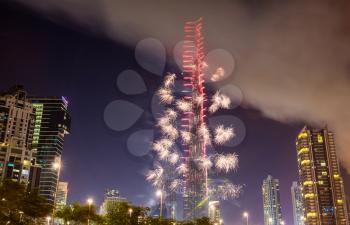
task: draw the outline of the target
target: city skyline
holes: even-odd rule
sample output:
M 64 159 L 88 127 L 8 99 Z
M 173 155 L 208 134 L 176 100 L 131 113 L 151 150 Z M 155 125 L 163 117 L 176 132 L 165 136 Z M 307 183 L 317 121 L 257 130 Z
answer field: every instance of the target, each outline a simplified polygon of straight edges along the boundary
M 128 147 L 129 136 L 141 129 L 152 129 L 155 123 L 150 100 L 162 81 L 160 77 L 144 70 L 142 66 L 135 60 L 134 43 L 131 45 L 113 40 L 100 34 L 90 33 L 79 26 L 62 24 L 47 19 L 40 14 L 27 8 L 10 4 L 4 4 L 2 16 L 6 35 L 1 37 L 4 43 L 0 45 L 4 50 L 0 57 L 4 62 L 0 67 L 0 73 L 7 77 L 0 85 L 0 90 L 6 90 L 15 84 L 23 84 L 30 95 L 41 96 L 66 96 L 69 102 L 69 112 L 72 117 L 72 132 L 65 140 L 61 170 L 62 180 L 70 182 L 69 202 L 78 200 L 84 203 L 87 197 L 93 197 L 96 204 L 100 204 L 103 199 L 103 192 L 108 188 L 115 187 L 134 204 L 154 204 L 159 201 L 152 187 L 145 181 L 144 173 L 153 165 L 149 155 L 138 157 Z M 240 166 L 238 172 L 228 176 L 228 179 L 245 185 L 243 195 L 236 200 L 223 202 L 221 213 L 225 221 L 231 220 L 233 224 L 243 223 L 242 213 L 247 210 L 251 224 L 262 224 L 263 218 L 261 184 L 264 178 L 269 174 L 280 180 L 280 187 L 283 218 L 287 224 L 293 224 L 293 211 L 290 187 L 293 181 L 298 180 L 298 171 L 297 154 L 295 150 L 295 137 L 307 121 L 299 121 L 292 123 L 281 123 L 265 117 L 263 113 L 244 104 L 229 111 L 229 115 L 234 115 L 244 122 L 246 134 L 241 144 L 223 149 L 225 153 L 237 152 L 240 159 Z M 116 99 L 123 99 L 137 104 L 144 112 L 136 124 L 126 131 L 113 131 L 106 126 L 103 116 L 106 105 Z M 115 86 L 118 75 L 131 68 L 140 73 L 146 84 L 148 91 L 139 96 L 126 94 Z M 342 170 L 347 198 L 349 198 L 349 176 Z M 179 72 L 170 59 L 165 66 L 167 71 Z M 180 35 L 183 20 L 179 20 L 176 29 Z M 13 50 L 6 46 L 11 44 L 17 47 Z M 215 47 L 210 41 L 208 51 Z M 242 89 L 247 98 L 251 96 Z M 335 135 L 344 136 L 336 130 Z M 150 37 L 146 35 L 139 40 Z M 174 39 L 173 46 L 178 41 Z M 14 13 L 19 14 L 15 19 Z

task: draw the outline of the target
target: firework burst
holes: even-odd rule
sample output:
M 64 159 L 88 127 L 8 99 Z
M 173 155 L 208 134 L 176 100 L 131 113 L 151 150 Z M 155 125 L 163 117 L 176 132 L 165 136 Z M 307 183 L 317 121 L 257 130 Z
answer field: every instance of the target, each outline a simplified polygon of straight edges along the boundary
M 230 98 L 227 96 L 223 94 L 221 94 L 218 90 L 214 95 L 211 100 L 212 103 L 210 107 L 209 108 L 209 112 L 214 113 L 220 109 L 220 108 L 225 109 L 229 109 L 231 102 Z
M 238 156 L 234 153 L 230 154 L 226 154 L 228 155 L 221 154 L 218 154 L 215 158 L 215 168 L 219 171 L 221 172 L 222 171 L 227 173 L 232 170 L 234 170 L 237 168 L 238 164 Z
M 215 134 L 214 139 L 215 143 L 219 145 L 223 144 L 228 141 L 232 138 L 233 138 L 235 134 L 234 133 L 234 129 L 231 127 L 227 127 L 226 129 L 223 125 L 219 125 L 215 130 Z

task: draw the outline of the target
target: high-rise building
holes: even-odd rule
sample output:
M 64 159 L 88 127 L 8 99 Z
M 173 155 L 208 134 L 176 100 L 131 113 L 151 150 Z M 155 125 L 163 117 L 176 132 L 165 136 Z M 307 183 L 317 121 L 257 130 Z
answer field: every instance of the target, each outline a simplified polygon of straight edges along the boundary
M 294 225 L 304 225 L 304 215 L 302 201 L 301 185 L 297 182 L 293 182 L 291 187 L 291 191 L 292 199 L 293 209 Z
M 56 194 L 61 164 L 61 157 L 65 135 L 69 133 L 70 129 L 70 117 L 67 110 L 68 102 L 64 97 L 32 97 L 31 101 L 35 109 L 35 124 L 32 145 L 37 152 L 37 162 L 41 167 L 41 171 L 39 183 L 39 194 L 44 197 L 53 205 L 55 201 Z
M 279 180 L 274 178 L 270 175 L 268 175 L 266 179 L 263 180 L 262 190 L 263 198 L 264 220 L 264 224 L 267 225 L 283 225 L 280 200 L 279 184 Z
M 185 96 L 182 98 L 187 99 L 193 99 L 191 113 L 185 111 L 182 116 L 182 127 L 187 131 L 191 133 L 200 133 L 201 128 L 205 126 L 205 115 L 206 109 L 203 100 L 195 103 L 195 99 L 205 98 L 205 93 L 203 67 L 204 54 L 202 30 L 202 18 L 196 21 L 186 22 L 184 28 L 185 34 L 185 38 L 183 46 L 183 71 L 184 89 L 182 92 Z M 183 199 L 183 215 L 184 219 L 189 220 L 207 215 L 208 211 L 208 173 L 207 169 L 201 169 L 196 164 L 196 159 L 206 157 L 206 147 L 207 141 L 203 138 L 194 138 L 188 143 L 184 143 L 184 149 L 188 171 L 184 176 L 185 180 Z
M 61 180 L 58 184 L 58 186 L 56 196 L 56 200 L 55 205 L 56 209 L 60 209 L 61 208 L 67 204 L 68 186 L 68 182 L 61 182 Z
M 32 103 L 27 97 L 27 93 L 22 86 L 15 86 L 9 90 L 0 94 L 0 180 L 4 178 L 9 178 L 18 181 L 27 185 L 30 181 L 30 174 L 31 168 L 35 163 L 35 151 L 32 147 L 32 143 L 34 120 L 34 109 Z
M 210 201 L 209 203 L 209 207 L 208 216 L 210 220 L 211 223 L 215 224 L 219 224 L 221 220 L 220 206 L 220 202 L 218 201 Z
M 104 200 L 100 208 L 100 214 L 104 215 L 105 214 L 110 211 L 112 211 L 118 208 L 121 202 L 128 202 L 126 198 L 120 196 L 119 191 L 116 189 L 109 189 L 105 192 L 104 196 Z
M 299 179 L 302 186 L 303 203 L 304 211 L 304 219 L 306 225 L 349 225 L 346 203 L 346 200 L 344 192 L 343 181 L 340 173 L 338 159 L 337 159 L 333 133 L 326 128 L 322 129 L 313 128 L 305 126 L 298 135 L 296 142 L 296 147 L 298 160 L 299 174 Z

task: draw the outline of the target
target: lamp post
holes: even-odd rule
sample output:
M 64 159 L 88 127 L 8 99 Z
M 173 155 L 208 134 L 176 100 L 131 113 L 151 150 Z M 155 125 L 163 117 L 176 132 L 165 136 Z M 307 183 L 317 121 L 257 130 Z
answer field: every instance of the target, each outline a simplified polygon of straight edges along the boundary
M 51 217 L 49 215 L 47 218 L 46 216 L 47 222 L 47 224 L 50 225 Z
M 272 225 L 272 222 L 273 220 L 270 216 L 269 221 L 269 225 Z
M 88 198 L 87 201 L 88 207 L 89 205 L 88 218 L 88 225 L 90 225 L 90 216 L 91 206 L 93 202 L 93 199 L 92 198 Z
M 162 217 L 163 205 L 163 194 L 162 190 L 158 189 L 160 190 L 157 190 L 156 194 L 159 198 L 160 196 L 160 219 Z
M 129 216 L 131 217 L 133 210 L 132 208 L 129 208 L 128 213 L 129 211 Z
M 243 215 L 244 218 L 246 218 L 246 225 L 249 225 L 249 216 L 248 212 L 244 212 Z
M 282 225 L 285 225 L 285 222 L 283 220 L 279 223 Z

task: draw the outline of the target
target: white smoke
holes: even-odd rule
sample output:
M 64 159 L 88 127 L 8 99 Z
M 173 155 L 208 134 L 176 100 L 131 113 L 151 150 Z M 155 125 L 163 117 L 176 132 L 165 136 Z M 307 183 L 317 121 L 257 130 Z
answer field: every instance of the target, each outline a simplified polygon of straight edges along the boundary
M 320 125 L 326 124 L 335 131 L 338 144 L 338 154 L 344 166 L 350 171 L 350 153 L 346 150 L 350 144 L 348 136 L 350 129 L 350 86 L 349 75 L 350 43 L 350 3 L 343 1 L 264 1 L 264 4 L 250 1 L 130 1 L 106 0 L 17 0 L 59 22 L 68 20 L 101 35 L 107 35 L 112 38 L 133 45 L 136 41 L 149 36 L 158 38 L 170 47 L 182 38 L 182 28 L 184 20 L 193 19 L 203 15 L 206 45 L 227 49 L 235 55 L 237 66 L 232 81 L 242 89 L 248 106 L 261 110 L 267 117 L 284 122 L 300 121 Z

